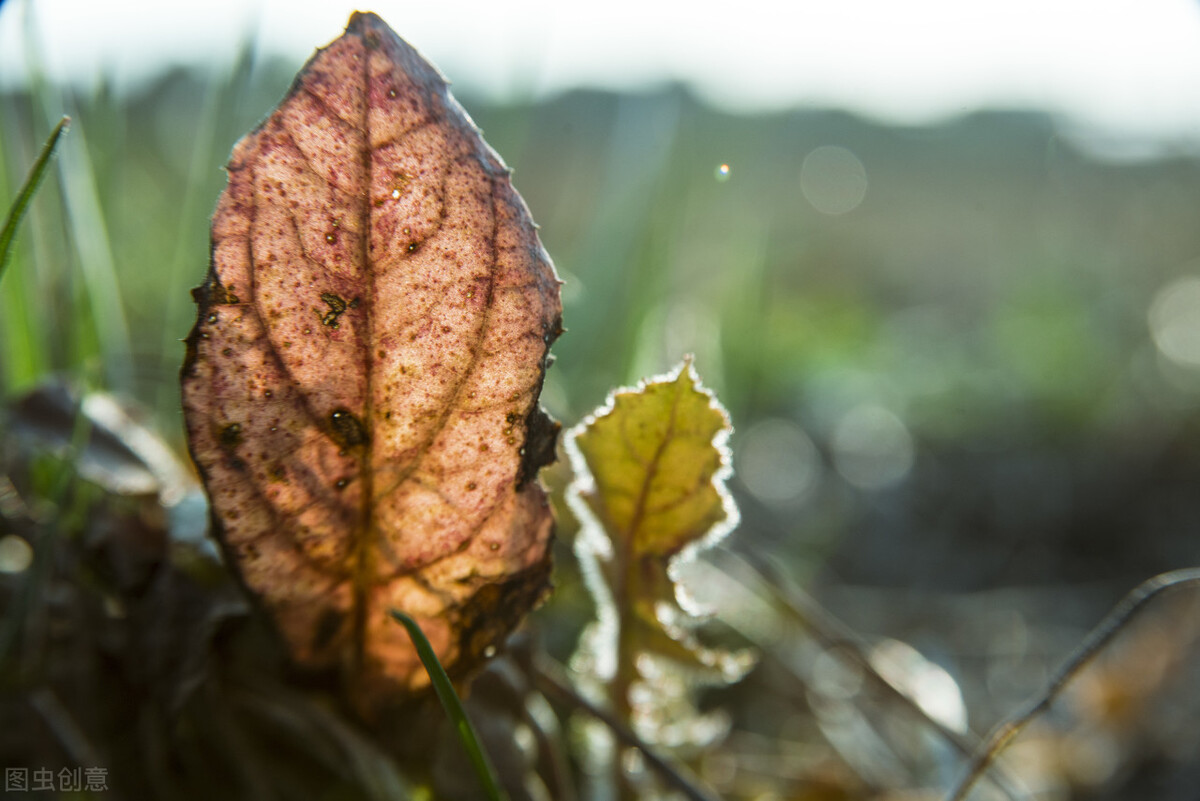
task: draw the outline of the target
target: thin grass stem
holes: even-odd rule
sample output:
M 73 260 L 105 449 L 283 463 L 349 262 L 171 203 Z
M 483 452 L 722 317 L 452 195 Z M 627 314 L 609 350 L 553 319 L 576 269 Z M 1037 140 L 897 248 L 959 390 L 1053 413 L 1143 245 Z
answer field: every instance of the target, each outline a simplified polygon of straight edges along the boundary
M 37 158 L 7 215 L 3 226 L 0 230 L 0 277 L 1 279 L 11 256 L 13 242 L 19 225 L 48 170 L 51 158 L 62 135 L 69 126 L 70 118 L 64 115 L 60 120 L 43 146 Z
M 1155 599 L 1167 591 L 1192 584 L 1200 584 L 1200 566 L 1163 573 L 1145 581 L 1124 597 L 1089 634 L 1052 676 L 1046 687 L 991 732 L 967 767 L 965 773 L 946 797 L 947 801 L 963 801 L 976 782 L 987 770 L 999 754 L 1021 731 L 1034 718 L 1049 707 L 1068 683 L 1142 611 Z
M 431 680 L 434 689 L 443 707 L 454 725 L 460 741 L 489 801 L 508 801 L 508 796 L 497 779 L 495 771 L 481 746 L 452 683 L 428 640 L 414 620 L 400 611 L 392 609 L 389 614 L 405 627 Z
M 769 559 L 757 554 L 736 554 L 727 549 L 720 552 L 726 560 L 737 563 L 740 569 L 755 574 L 774 596 L 773 601 L 778 608 L 806 630 L 822 647 L 846 660 L 862 671 L 869 681 L 895 703 L 935 732 L 965 759 L 977 750 L 976 740 L 953 730 L 932 716 L 909 696 L 899 690 L 880 674 L 868 656 L 869 646 L 854 630 L 823 607 L 813 598 L 786 581 L 780 571 Z M 1006 773 L 998 772 L 991 778 L 1001 792 L 1013 801 L 1028 797 Z

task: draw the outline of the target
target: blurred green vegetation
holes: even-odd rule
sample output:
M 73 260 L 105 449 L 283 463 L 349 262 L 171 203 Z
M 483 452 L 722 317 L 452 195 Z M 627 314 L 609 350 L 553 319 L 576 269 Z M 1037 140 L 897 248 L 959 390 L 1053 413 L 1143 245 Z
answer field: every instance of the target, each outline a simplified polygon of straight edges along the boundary
M 609 388 L 665 369 L 692 350 L 738 420 L 802 411 L 816 383 L 879 400 L 895 408 L 922 437 L 955 438 L 980 435 L 1019 416 L 1066 437 L 1133 425 L 1168 406 L 1191 407 L 1194 395 L 1139 368 L 1153 353 L 1145 312 L 1163 284 L 1198 267 L 1200 232 L 1191 222 L 1200 196 L 1200 162 L 1185 156 L 1119 164 L 1091 158 L 1040 113 L 983 112 L 927 128 L 891 128 L 829 110 L 738 117 L 706 107 L 678 88 L 638 95 L 579 92 L 535 104 L 497 107 L 463 98 L 493 147 L 508 161 L 564 279 L 569 335 L 562 339 L 547 401 L 570 422 L 601 401 Z M 187 292 L 205 272 L 208 215 L 225 180 L 219 168 L 232 146 L 282 95 L 294 66 L 256 64 L 249 54 L 227 74 L 171 73 L 136 89 L 117 92 L 101 78 L 87 94 L 47 87 L 34 96 L 10 92 L 0 96 L 0 186 L 9 197 L 57 115 L 70 112 L 77 121 L 62 152 L 58 180 L 48 185 L 21 240 L 4 295 L 2 373 L 6 393 L 18 392 L 51 370 L 80 372 L 152 404 L 167 432 L 176 430 L 174 371 L 193 312 Z M 802 160 L 821 144 L 845 147 L 864 165 L 867 189 L 860 205 L 843 215 L 821 214 L 800 190 Z

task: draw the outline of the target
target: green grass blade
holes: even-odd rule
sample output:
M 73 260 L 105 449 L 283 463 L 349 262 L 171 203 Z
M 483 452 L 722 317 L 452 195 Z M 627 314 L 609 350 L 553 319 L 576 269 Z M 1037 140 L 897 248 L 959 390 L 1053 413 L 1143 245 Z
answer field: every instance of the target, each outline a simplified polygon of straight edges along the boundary
M 69 125 L 70 119 L 64 116 L 57 125 L 44 145 L 37 159 L 10 209 L 3 226 L 0 230 L 0 278 L 10 258 L 12 245 L 18 226 L 47 171 L 51 157 L 62 134 Z
M 406 628 L 429 675 L 433 686 L 444 709 L 454 724 L 461 743 L 490 801 L 508 801 L 508 797 L 496 778 L 494 770 L 480 744 L 451 682 L 429 642 L 415 621 L 403 613 L 393 609 L 389 614 Z

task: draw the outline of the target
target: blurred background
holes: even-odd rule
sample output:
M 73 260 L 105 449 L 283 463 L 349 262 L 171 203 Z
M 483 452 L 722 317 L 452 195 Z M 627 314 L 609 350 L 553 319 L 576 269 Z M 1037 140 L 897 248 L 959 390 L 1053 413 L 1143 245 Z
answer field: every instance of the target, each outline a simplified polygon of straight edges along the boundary
M 1044 1 L 956 3 L 940 0 L 708 4 L 611 2 L 596 6 L 513 0 L 492 4 L 378 2 L 373 8 L 452 79 L 456 95 L 509 165 L 563 279 L 564 325 L 542 402 L 569 427 L 603 402 L 609 389 L 667 370 L 687 353 L 733 416 L 734 492 L 743 520 L 724 548 L 770 558 L 782 583 L 804 589 L 871 642 L 912 646 L 909 675 L 945 674 L 954 690 L 927 689 L 981 733 L 1028 696 L 1110 606 L 1145 577 L 1200 562 L 1200 3 Z M 31 209 L 0 287 L 0 393 L 7 404 L 55 375 L 136 400 L 151 428 L 183 454 L 177 373 L 195 311 L 188 292 L 207 270 L 208 224 L 232 144 L 273 108 L 312 49 L 338 36 L 353 6 L 335 2 L 174 2 L 147 13 L 144 3 L 8 0 L 0 4 L 0 205 L 7 204 L 59 116 L 73 117 L 53 174 Z M 1200 777 L 1196 641 L 1200 606 L 1184 591 L 1126 635 L 1013 767 L 1044 798 L 1192 798 Z M 770 703 L 760 683 L 727 698 L 738 735 L 730 743 L 763 759 L 710 768 L 733 786 L 791 787 L 798 744 L 829 780 L 905 786 L 859 738 L 845 706 L 861 689 L 831 677 L 820 648 L 784 647 L 808 690 L 786 714 Z M 547 613 L 548 647 L 566 655 L 588 606 L 565 549 L 557 603 Z M 559 490 L 569 476 L 561 464 L 548 477 Z M 738 626 L 737 592 L 722 615 Z M 561 535 L 569 543 L 575 525 L 564 511 Z

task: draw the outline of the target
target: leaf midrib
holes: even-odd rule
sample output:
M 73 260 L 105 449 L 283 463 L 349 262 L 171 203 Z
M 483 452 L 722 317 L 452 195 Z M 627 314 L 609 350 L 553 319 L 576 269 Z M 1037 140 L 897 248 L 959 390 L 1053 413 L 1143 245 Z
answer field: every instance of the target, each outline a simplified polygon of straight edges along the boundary
M 367 618 L 370 591 L 376 584 L 379 540 L 374 524 L 376 496 L 380 494 L 374 483 L 374 407 L 375 277 L 369 245 L 372 233 L 372 208 L 371 197 L 373 156 L 378 148 L 372 146 L 369 119 L 371 108 L 371 51 L 364 33 L 359 33 L 363 46 L 363 85 L 364 99 L 360 129 L 364 135 L 363 159 L 364 191 L 359 195 L 360 257 L 364 273 L 364 335 L 368 340 L 361 349 L 364 356 L 365 391 L 363 424 L 368 436 L 360 455 L 361 498 L 357 536 L 355 542 L 355 570 L 353 578 L 354 655 L 358 668 L 364 666 L 367 647 Z M 409 480 L 421 465 L 458 404 L 463 387 L 476 369 L 483 354 L 482 344 L 491 323 L 498 256 L 497 247 L 499 216 L 494 182 L 490 193 L 492 226 L 488 240 L 491 246 L 491 262 L 483 313 L 476 345 L 459 381 L 411 463 L 382 492 L 393 492 Z M 438 115 L 432 106 L 429 110 L 430 119 L 404 131 L 402 137 L 428 124 L 449 121 L 452 125 L 457 122 L 452 115 Z M 473 532 L 454 553 L 468 546 L 474 538 Z M 478 159 L 478 153 L 473 150 L 465 158 Z M 379 36 L 386 37 L 391 31 L 381 31 Z M 445 192 L 442 186 L 442 200 L 445 204 Z
M 629 545 L 629 563 L 633 562 L 636 540 L 645 519 L 646 509 L 653 484 L 657 476 L 661 460 L 674 435 L 680 396 L 679 383 L 678 379 L 671 383 L 672 399 L 667 424 L 662 437 L 646 466 L 646 473 L 630 520 L 626 538 Z M 627 570 L 633 570 L 631 563 Z
M 364 31 L 360 29 L 363 99 L 360 126 L 364 139 L 361 157 L 364 185 L 359 195 L 359 261 L 365 277 L 364 324 L 366 342 L 362 343 L 365 377 L 365 393 L 362 425 L 368 436 L 359 456 L 359 471 L 361 486 L 358 533 L 355 544 L 355 570 L 353 593 L 353 648 L 354 674 L 360 673 L 365 664 L 367 597 L 374 573 L 373 523 L 374 487 L 372 464 L 374 446 L 373 349 L 375 317 L 374 311 L 375 295 L 374 272 L 370 263 L 371 215 L 370 193 L 372 185 L 372 149 L 369 122 L 371 105 L 370 90 L 370 69 L 371 53 Z

